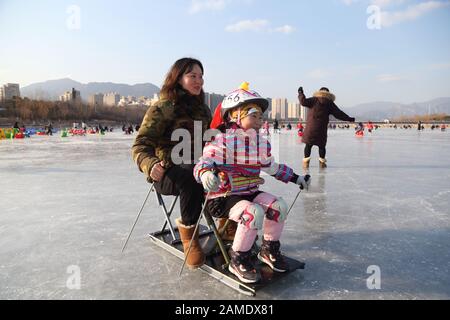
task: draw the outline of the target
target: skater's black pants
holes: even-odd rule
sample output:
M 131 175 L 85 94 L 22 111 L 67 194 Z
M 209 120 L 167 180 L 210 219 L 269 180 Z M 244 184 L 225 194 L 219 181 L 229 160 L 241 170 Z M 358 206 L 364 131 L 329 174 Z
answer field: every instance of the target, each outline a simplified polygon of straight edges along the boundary
M 180 201 L 181 220 L 184 225 L 189 226 L 196 224 L 201 212 L 202 206 L 204 199 L 204 191 L 203 186 L 194 179 L 193 172 L 194 165 L 177 165 L 168 169 L 161 181 L 155 183 L 155 188 L 157 192 L 163 195 L 179 195 Z
M 311 150 L 313 146 L 312 144 L 306 144 L 305 147 L 304 152 L 304 156 L 305 158 L 309 158 L 311 155 Z M 324 146 L 318 146 L 319 148 L 319 156 L 324 159 L 325 159 L 326 155 L 326 147 Z

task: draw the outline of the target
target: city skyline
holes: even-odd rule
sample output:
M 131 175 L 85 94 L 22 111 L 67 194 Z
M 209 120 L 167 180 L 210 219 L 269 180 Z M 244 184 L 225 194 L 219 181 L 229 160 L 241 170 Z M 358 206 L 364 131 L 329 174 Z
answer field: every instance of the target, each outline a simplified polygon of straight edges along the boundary
M 97 107 L 99 106 L 116 107 L 135 106 L 148 108 L 159 99 L 159 94 L 155 93 L 152 98 L 145 96 L 138 97 L 129 95 L 128 96 L 122 95 L 116 92 L 98 92 L 93 94 L 89 94 L 87 99 L 82 99 L 81 92 L 72 87 L 71 90 L 67 90 L 61 95 L 59 95 L 57 101 L 73 103 L 86 103 L 91 106 Z M 265 114 L 265 118 L 269 120 L 294 121 L 305 121 L 307 114 L 307 108 L 301 105 L 297 102 L 290 102 L 285 98 L 267 98 L 269 102 L 269 107 Z M 9 83 L 0 87 L 0 102 L 18 97 L 23 98 L 20 92 L 20 85 Z M 218 106 L 226 96 L 219 94 L 205 92 L 205 103 L 210 109 L 213 115 Z
M 134 106 L 149 107 L 159 99 L 159 93 L 154 93 L 152 98 L 146 95 L 140 96 L 126 95 L 122 95 L 117 92 L 112 91 L 106 92 L 97 92 L 92 94 L 88 94 L 87 97 L 81 95 L 81 92 L 73 87 L 69 90 L 65 90 L 63 94 L 58 96 L 54 101 L 87 103 L 92 106 L 104 106 L 115 107 Z M 297 102 L 290 102 L 285 98 L 274 98 L 266 97 L 269 102 L 269 107 L 265 114 L 268 119 L 277 119 L 281 120 L 298 119 L 306 119 L 306 108 L 302 106 Z M 205 103 L 210 109 L 213 114 L 220 103 L 221 104 L 227 95 L 205 92 Z M 13 96 L 30 98 L 29 96 L 20 94 L 20 85 L 9 83 L 0 87 L 0 101 L 3 101 L 4 92 L 8 87 L 12 87 L 7 98 L 12 100 Z M 38 98 L 37 100 L 42 100 Z
M 0 4 L 0 38 L 6 50 L 0 51 L 0 83 L 20 83 L 21 87 L 38 82 L 69 77 L 82 82 L 151 83 L 160 87 L 171 64 L 180 57 L 192 56 L 201 60 L 205 68 L 205 91 L 225 94 L 236 88 L 243 81 L 249 81 L 252 89 L 267 97 L 285 97 L 290 101 L 296 101 L 297 88 L 302 84 L 308 97 L 322 86 L 328 86 L 336 95 L 338 105 L 347 107 L 371 101 L 392 101 L 408 103 L 450 96 L 450 42 L 450 0 L 427 1 L 407 0 L 325 0 L 320 2 L 255 0 L 135 1 L 130 6 L 118 1 L 61 1 L 57 3 L 46 0 L 38 2 L 2 0 Z

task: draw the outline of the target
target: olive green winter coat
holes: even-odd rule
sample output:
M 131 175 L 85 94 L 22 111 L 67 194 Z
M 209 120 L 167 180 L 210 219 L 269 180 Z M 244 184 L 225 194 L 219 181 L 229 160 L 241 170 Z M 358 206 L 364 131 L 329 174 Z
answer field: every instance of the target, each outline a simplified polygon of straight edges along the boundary
M 137 136 L 132 147 L 132 156 L 140 171 L 145 174 L 150 182 L 153 182 L 149 177 L 152 167 L 161 161 L 165 162 L 167 168 L 173 165 L 171 154 L 174 147 L 182 141 L 182 138 L 176 141 L 172 141 L 172 133 L 177 129 L 185 129 L 190 132 L 191 142 L 191 153 L 190 157 L 191 163 L 195 163 L 199 159 L 194 159 L 194 140 L 199 139 L 203 142 L 202 138 L 204 133 L 209 127 L 211 120 L 211 112 L 208 106 L 204 104 L 200 104 L 196 98 L 185 93 L 176 104 L 169 101 L 160 101 L 151 106 L 147 111 L 141 125 Z M 202 132 L 201 137 L 194 137 L 194 121 L 199 121 L 198 128 L 201 125 Z M 204 143 L 200 145 L 203 147 Z

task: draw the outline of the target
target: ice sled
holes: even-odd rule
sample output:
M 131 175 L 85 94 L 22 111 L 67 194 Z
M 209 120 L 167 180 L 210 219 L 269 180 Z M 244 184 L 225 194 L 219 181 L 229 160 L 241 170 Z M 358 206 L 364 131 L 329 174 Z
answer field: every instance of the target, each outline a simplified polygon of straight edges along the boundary
M 258 283 L 248 284 L 243 283 L 228 270 L 228 266 L 230 259 L 228 255 L 228 251 L 231 247 L 232 243 L 222 241 L 212 217 L 207 213 L 203 213 L 203 218 L 202 222 L 206 221 L 206 225 L 199 224 L 199 229 L 200 233 L 199 238 L 206 256 L 206 263 L 198 269 L 231 288 L 245 295 L 251 296 L 255 296 L 257 291 L 287 276 L 296 270 L 305 268 L 305 263 L 285 256 L 286 261 L 289 266 L 289 270 L 283 273 L 275 272 L 268 266 L 257 259 L 257 254 L 259 249 L 255 244 L 252 250 L 252 256 L 255 261 L 255 267 L 260 271 L 261 279 Z M 155 192 L 158 203 L 165 217 L 165 221 L 161 230 L 150 234 L 151 242 L 177 257 L 183 262 L 184 258 L 183 247 L 179 235 L 178 228 L 174 226 L 171 220 L 171 216 L 178 198 L 176 195 L 168 211 L 162 196 Z

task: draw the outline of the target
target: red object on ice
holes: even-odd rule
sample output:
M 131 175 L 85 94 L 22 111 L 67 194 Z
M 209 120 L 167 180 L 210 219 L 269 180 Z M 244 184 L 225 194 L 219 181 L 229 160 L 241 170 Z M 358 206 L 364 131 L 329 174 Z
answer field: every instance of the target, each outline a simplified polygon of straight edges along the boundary
M 86 133 L 86 131 L 82 129 L 71 129 L 68 131 L 71 135 L 75 136 L 73 135 L 84 136 Z

